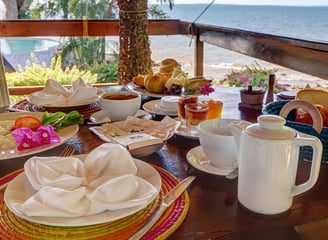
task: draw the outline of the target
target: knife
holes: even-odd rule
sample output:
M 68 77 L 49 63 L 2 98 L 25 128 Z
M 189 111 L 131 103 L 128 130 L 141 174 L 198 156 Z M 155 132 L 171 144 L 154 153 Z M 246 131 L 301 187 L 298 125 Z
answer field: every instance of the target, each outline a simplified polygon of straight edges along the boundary
M 159 219 L 170 205 L 180 196 L 191 183 L 195 178 L 194 176 L 190 176 L 184 179 L 173 188 L 165 195 L 161 204 L 157 212 L 152 216 L 148 222 L 144 225 L 134 234 L 128 239 L 130 240 L 137 240 L 139 239 L 148 232 L 148 231 Z

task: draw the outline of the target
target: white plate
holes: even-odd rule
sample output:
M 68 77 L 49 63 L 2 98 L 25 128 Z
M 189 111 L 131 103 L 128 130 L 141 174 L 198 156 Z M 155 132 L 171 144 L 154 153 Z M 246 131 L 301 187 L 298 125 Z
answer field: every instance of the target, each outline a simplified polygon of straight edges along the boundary
M 175 113 L 169 112 L 165 112 L 161 110 L 157 107 L 156 108 L 156 104 L 159 104 L 161 100 L 151 100 L 153 101 L 149 101 L 143 104 L 143 109 L 148 112 L 154 114 L 159 115 L 176 116 L 179 114 L 176 111 Z
M 136 92 L 144 96 L 147 96 L 156 98 L 160 98 L 164 96 L 168 96 L 167 94 L 163 94 L 157 93 L 148 92 L 144 87 L 139 86 L 132 82 L 129 82 L 126 86 L 127 90 L 131 91 Z
M 80 126 L 76 125 L 72 125 L 67 127 L 60 129 L 57 133 L 61 140 L 59 143 L 56 143 L 33 148 L 20 151 L 17 150 L 15 153 L 4 155 L 0 154 L 0 160 L 3 160 L 15 158 L 31 155 L 35 155 L 36 154 L 56 147 L 64 143 L 74 136 L 78 131 Z M 10 113 L 1 113 L 0 115 L 0 119 L 3 120 L 14 120 L 22 116 L 32 116 L 41 119 L 44 113 L 42 112 L 12 112 Z
M 48 108 L 80 108 L 96 102 L 99 101 L 101 94 L 105 92 L 104 91 L 100 89 L 98 89 L 97 96 L 98 94 L 97 99 L 89 100 L 82 102 L 78 104 L 73 105 L 68 102 L 69 103 L 63 103 L 59 105 L 58 105 L 55 100 L 53 103 L 51 103 L 44 104 L 40 105 Z M 37 96 L 42 91 L 38 91 L 32 93 L 27 96 L 27 101 L 33 104 L 38 105 L 39 105 L 38 102 L 34 102 L 31 98 L 33 96 Z
M 174 133 L 172 133 L 164 139 L 162 139 L 163 141 L 163 143 L 146 146 L 138 148 L 131 150 L 129 150 L 130 154 L 135 157 L 142 157 L 150 155 L 155 152 L 161 149 L 165 143 L 165 141 L 166 141 L 174 135 Z M 113 140 L 105 135 L 100 131 L 98 129 L 101 127 L 97 126 L 93 126 L 95 127 L 90 127 L 89 130 L 96 134 L 99 138 L 106 142 L 113 142 Z M 121 129 L 124 130 L 123 128 L 125 121 L 124 119 L 124 121 L 120 121 L 111 123 L 109 124 L 113 124 L 116 128 L 117 127 Z
M 209 173 L 216 175 L 220 175 L 225 176 L 233 170 L 231 169 L 223 169 L 212 166 L 206 156 L 201 146 L 199 146 L 194 148 L 189 151 L 188 152 L 186 156 L 187 160 L 192 166 L 201 171 Z
M 136 164 L 138 168 L 137 176 L 138 176 L 149 182 L 151 184 L 156 188 L 157 192 L 154 196 L 147 204 L 136 207 L 129 208 L 115 211 L 105 211 L 99 214 L 92 215 L 88 216 L 78 217 L 31 217 L 24 214 L 20 209 L 21 205 L 29 198 L 35 193 L 27 179 L 24 172 L 20 174 L 13 180 L 9 184 L 5 192 L 4 198 L 6 205 L 13 213 L 22 218 L 31 222 L 55 226 L 84 226 L 98 224 L 113 221 L 130 215 L 144 208 L 156 198 L 161 188 L 161 178 L 159 174 L 151 165 L 140 160 L 135 159 Z M 87 155 L 77 155 L 77 157 L 84 159 Z
M 101 110 L 94 113 L 90 116 L 90 123 L 96 124 L 100 124 L 108 122 L 112 122 L 111 121 Z M 138 110 L 134 117 L 137 117 L 145 119 L 151 119 L 151 115 L 147 112 L 143 110 Z
M 176 129 L 175 134 L 181 136 L 191 139 L 197 139 L 199 138 L 199 134 L 197 133 L 189 133 L 191 132 L 187 131 L 186 126 L 180 125 L 179 128 Z

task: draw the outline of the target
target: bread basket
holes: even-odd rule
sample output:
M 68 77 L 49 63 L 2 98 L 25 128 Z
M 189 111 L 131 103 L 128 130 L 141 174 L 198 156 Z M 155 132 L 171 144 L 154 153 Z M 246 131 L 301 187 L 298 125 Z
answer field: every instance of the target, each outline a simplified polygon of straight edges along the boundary
M 328 163 L 328 127 L 323 127 L 321 132 L 320 133 L 320 134 L 315 131 L 312 126 L 313 125 L 298 123 L 293 121 L 293 120 L 295 116 L 295 111 L 291 111 L 288 116 L 286 120 L 286 126 L 288 126 L 300 132 L 318 137 L 321 141 L 323 145 L 322 162 L 327 163 Z M 284 101 L 272 102 L 264 106 L 263 111 L 262 109 L 263 114 L 268 114 L 279 115 L 280 111 L 283 106 L 289 102 L 289 99 Z M 312 149 L 311 147 L 303 146 L 305 147 L 301 147 L 300 154 L 300 159 L 305 160 L 311 160 L 312 158 Z

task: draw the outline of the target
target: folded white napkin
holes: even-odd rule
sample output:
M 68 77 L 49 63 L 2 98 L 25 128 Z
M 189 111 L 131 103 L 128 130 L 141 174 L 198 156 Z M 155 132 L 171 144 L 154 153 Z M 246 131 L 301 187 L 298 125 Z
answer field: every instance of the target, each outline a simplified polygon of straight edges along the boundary
M 74 189 L 82 185 L 85 180 L 85 171 L 83 163 L 79 158 L 71 157 L 35 157 L 37 156 L 31 158 L 25 162 L 24 167 L 25 173 L 33 189 L 38 190 L 45 186 L 63 188 L 69 190 Z
M 86 84 L 82 79 L 78 79 L 71 83 L 73 88 L 69 89 L 63 86 L 55 80 L 50 79 L 46 81 L 44 89 L 38 92 L 34 92 L 28 96 L 28 101 L 34 104 L 41 105 L 50 106 L 56 104 L 57 106 L 74 105 L 80 105 L 95 102 L 99 99 L 100 92 L 97 88 L 93 88 L 90 84 Z
M 24 166 L 26 176 L 36 193 L 24 202 L 21 206 L 21 211 L 30 216 L 65 217 L 72 217 L 92 215 L 100 213 L 106 210 L 118 210 L 143 205 L 147 203 L 157 192 L 155 187 L 140 177 L 136 176 L 137 170 L 136 164 L 128 151 L 119 144 L 105 143 L 92 151 L 87 156 L 84 163 L 78 158 L 70 157 L 34 157 L 28 160 Z

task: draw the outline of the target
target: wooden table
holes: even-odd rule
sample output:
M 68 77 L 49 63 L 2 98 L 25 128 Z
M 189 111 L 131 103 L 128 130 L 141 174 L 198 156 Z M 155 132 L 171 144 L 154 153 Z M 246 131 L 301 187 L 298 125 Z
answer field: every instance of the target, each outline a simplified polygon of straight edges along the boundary
M 190 197 L 190 210 L 184 222 L 168 239 L 172 240 L 233 239 L 297 240 L 301 239 L 294 226 L 328 217 L 328 164 L 322 164 L 318 181 L 312 189 L 294 198 L 292 208 L 283 214 L 271 216 L 265 216 L 250 212 L 239 204 L 237 197 L 237 179 L 229 180 L 224 177 L 202 172 L 190 166 L 186 159 L 187 152 L 194 147 L 199 146 L 199 141 L 189 139 L 179 136 L 173 136 L 161 150 L 149 156 L 140 158 L 146 162 L 155 164 L 167 170 L 181 180 L 187 176 L 193 175 L 197 178 L 188 189 Z M 261 112 L 256 110 L 244 109 L 238 109 L 239 97 L 239 91 L 233 88 L 218 88 L 217 93 L 224 103 L 222 118 L 231 118 L 242 119 L 254 122 Z M 51 150 L 41 153 L 42 156 L 51 156 L 58 155 L 68 143 L 77 147 L 77 153 L 87 153 L 103 143 L 98 137 L 90 132 L 89 125 L 83 125 L 76 136 L 63 145 Z M 28 157 L 0 161 L 0 177 L 23 166 L 24 162 Z M 310 167 L 308 162 L 300 161 L 297 183 L 303 182 L 307 179 Z

